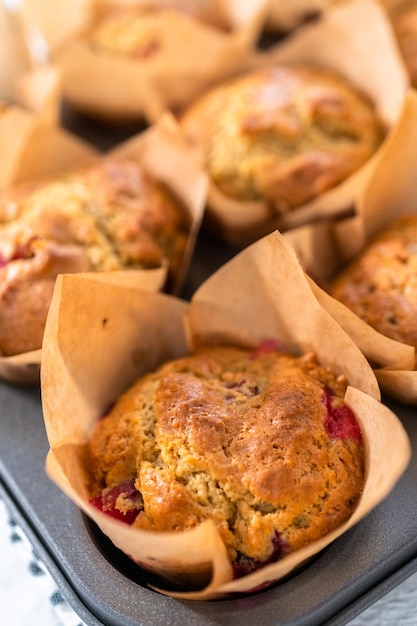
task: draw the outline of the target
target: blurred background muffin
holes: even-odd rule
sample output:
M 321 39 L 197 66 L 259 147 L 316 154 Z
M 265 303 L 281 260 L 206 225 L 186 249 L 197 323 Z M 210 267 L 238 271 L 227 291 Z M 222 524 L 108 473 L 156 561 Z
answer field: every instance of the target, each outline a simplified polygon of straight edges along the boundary
M 50 63 L 59 68 L 62 74 L 64 99 L 77 110 L 111 123 L 129 122 L 140 119 L 153 122 L 166 110 L 176 111 L 187 104 L 213 81 L 229 76 L 244 65 L 248 57 L 252 54 L 265 20 L 267 0 L 250 0 L 244 3 L 219 2 L 214 0 L 195 3 L 181 1 L 108 1 L 80 0 L 73 6 L 69 3 L 59 8 L 52 0 L 29 0 L 24 13 L 28 28 L 41 33 L 48 47 Z
M 56 277 L 60 273 L 159 268 L 166 263 L 169 274 L 168 286 L 172 286 L 182 261 L 189 231 L 189 221 L 180 203 L 159 183 L 148 175 L 134 159 L 114 159 L 108 157 L 85 169 L 42 183 L 27 184 L 4 191 L 0 200 L 0 355 L 7 356 L 41 348 L 44 328 Z
M 293 210 L 341 182 L 367 161 L 380 145 L 384 135 L 383 126 L 371 102 L 348 81 L 328 71 L 305 65 L 279 65 L 251 72 L 218 86 L 191 106 L 182 118 L 182 125 L 190 140 L 201 147 L 209 175 L 212 181 L 224 194 L 242 202 L 265 200 L 278 214 Z
M 205 347 L 190 355 L 167 362 L 154 372 L 140 378 L 122 395 L 108 414 L 97 423 L 88 447 L 87 463 L 91 479 L 91 502 L 102 511 L 141 530 L 168 532 L 190 529 L 208 520 L 213 521 L 226 547 L 235 579 L 246 575 L 307 545 L 338 527 L 350 517 L 362 492 L 365 462 L 361 431 L 353 411 L 345 404 L 346 379 L 319 365 L 313 354 L 294 357 L 275 350 L 272 343 L 253 351 L 223 346 Z
M 388 338 L 417 347 L 417 214 L 401 216 L 369 240 L 362 252 L 350 263 L 335 276 L 331 283 L 329 291 L 332 296 L 343 303 L 359 317 L 376 330 Z

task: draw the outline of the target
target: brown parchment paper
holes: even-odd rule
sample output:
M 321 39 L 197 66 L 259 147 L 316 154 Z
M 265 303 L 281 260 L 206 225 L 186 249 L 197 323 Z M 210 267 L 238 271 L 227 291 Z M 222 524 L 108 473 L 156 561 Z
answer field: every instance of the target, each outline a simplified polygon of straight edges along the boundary
M 158 36 L 161 45 L 159 49 L 145 58 L 128 59 L 119 55 L 100 54 L 89 46 L 83 38 L 83 32 L 94 18 L 94 9 L 112 6 L 137 6 L 186 8 L 191 2 L 162 2 L 157 0 L 122 2 L 93 2 L 57 3 L 52 0 L 29 0 L 26 9 L 26 18 L 29 23 L 39 25 L 50 47 L 50 58 L 62 73 L 64 95 L 66 99 L 79 109 L 109 121 L 126 121 L 143 117 L 152 124 L 165 110 L 177 110 L 183 107 L 213 81 L 231 74 L 241 67 L 250 53 L 264 23 L 268 0 L 247 0 L 243 2 L 222 0 L 205 1 L 201 9 L 204 17 L 209 12 L 211 23 L 195 17 L 180 22 L 167 20 L 166 28 Z
M 16 78 L 14 86 L 14 96 L 16 104 L 33 112 L 44 125 L 51 124 L 60 125 L 62 90 L 62 82 L 60 72 L 54 67 L 47 65 L 35 66 L 29 71 L 22 74 Z
M 376 0 L 352 0 L 328 10 L 320 21 L 301 27 L 285 40 L 268 51 L 253 56 L 252 69 L 282 63 L 315 65 L 335 72 L 345 78 L 369 97 L 374 104 L 377 112 L 388 129 L 396 123 L 409 81 L 391 26 L 385 11 Z M 363 185 L 372 162 L 372 157 L 367 163 L 340 184 L 315 199 L 292 211 L 279 215 L 264 202 L 241 202 L 225 195 L 211 181 L 209 190 L 207 214 L 211 219 L 215 231 L 231 244 L 242 247 L 277 228 L 282 232 L 291 228 L 339 214 L 351 209 L 354 199 Z M 215 102 L 211 98 L 208 105 L 202 101 L 196 101 L 194 112 L 192 104 L 182 119 L 182 123 L 188 135 L 204 153 L 204 143 L 217 114 Z
M 31 57 L 26 43 L 24 30 L 20 21 L 13 12 L 8 9 L 2 2 L 0 5 L 0 98 L 3 100 L 14 100 L 14 89 L 16 78 L 32 68 Z
M 417 213 L 417 93 L 411 89 L 405 99 L 399 120 L 374 165 L 366 185 L 358 196 L 355 217 L 347 220 L 295 229 L 283 236 L 290 242 L 307 273 L 314 279 L 313 289 L 320 302 L 343 327 L 354 340 L 372 364 L 381 387 L 386 394 L 406 404 L 417 405 L 417 374 L 415 348 L 383 336 L 361 320 L 345 306 L 328 295 L 325 290 L 327 282 L 365 247 L 370 239 L 401 215 Z
M 106 154 L 118 156 L 129 156 L 140 161 L 151 175 L 167 185 L 181 201 L 189 217 L 190 229 L 186 248 L 178 274 L 172 288 L 174 294 L 180 290 L 187 271 L 204 211 L 206 197 L 207 179 L 192 148 L 186 143 L 173 117 L 167 113 L 152 127 L 117 146 Z M 38 383 L 41 358 L 41 350 L 28 353 L 5 357 L 0 357 L 0 377 L 16 383 Z M 19 164 L 18 182 L 35 178 L 27 174 L 39 173 L 43 166 L 48 174 L 57 165 L 56 161 L 60 161 L 56 151 L 65 147 L 57 141 L 55 148 L 51 150 L 49 142 L 43 149 L 42 136 L 34 135 L 39 140 L 32 143 Z M 164 263 L 161 268 L 150 270 L 131 270 L 112 272 L 110 277 L 105 280 L 127 286 L 138 285 L 147 290 L 160 290 L 165 286 L 168 268 Z M 65 164 L 69 159 L 73 168 L 100 157 L 99 152 L 81 141 L 80 146 L 73 154 L 69 149 L 65 156 Z M 62 140 L 61 132 L 56 128 L 56 136 Z M 95 280 L 101 280 L 100 273 L 94 273 Z M 67 171 L 69 167 L 61 167 L 60 172 Z
M 33 37 L 28 31 L 21 13 L 16 6 L 9 9 L 3 2 L 0 6 L 0 99 L 1 103 L 25 108 L 41 117 L 43 122 L 58 123 L 59 119 L 61 98 L 61 82 L 59 72 L 53 68 L 36 61 L 36 49 Z
M 26 72 L 17 77 L 14 86 L 14 100 L 6 103 L 2 110 L 0 103 L 0 189 L 32 178 L 54 174 L 68 167 L 95 152 L 91 146 L 59 126 L 60 78 L 55 69 L 45 67 Z
M 116 545 L 144 567 L 172 581 L 184 583 L 185 587 L 169 592 L 161 581 L 159 590 L 175 597 L 198 600 L 222 597 L 233 592 L 247 593 L 277 580 L 300 565 L 357 522 L 389 493 L 407 465 L 410 453 L 408 438 L 398 418 L 380 402 L 377 382 L 370 366 L 356 345 L 319 303 L 292 248 L 277 231 L 246 249 L 208 279 L 197 291 L 189 304 L 161 293 L 146 293 L 114 285 L 86 284 L 85 278 L 75 275 L 60 276 L 57 280 L 44 337 L 41 383 L 45 424 L 50 446 L 46 467 L 48 474 L 83 511 L 94 520 Z M 222 341 L 247 346 L 256 346 L 260 340 L 273 337 L 296 353 L 314 349 L 322 363 L 346 374 L 350 383 L 346 397 L 359 419 L 363 432 L 366 454 L 366 475 L 363 495 L 351 519 L 331 534 L 275 564 L 235 581 L 223 546 L 212 523 L 208 522 L 188 532 L 159 533 L 137 530 L 107 516 L 88 504 L 82 452 L 97 420 L 120 393 L 137 377 L 171 358 L 185 354 L 197 344 Z M 205 573 L 210 575 L 201 589 L 190 586 L 190 581 L 201 582 Z

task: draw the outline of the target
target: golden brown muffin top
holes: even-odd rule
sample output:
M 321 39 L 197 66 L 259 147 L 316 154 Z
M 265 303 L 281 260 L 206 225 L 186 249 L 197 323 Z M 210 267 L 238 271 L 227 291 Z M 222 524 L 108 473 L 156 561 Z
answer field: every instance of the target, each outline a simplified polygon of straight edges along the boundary
M 329 290 L 332 296 L 346 305 L 371 326 L 384 335 L 401 342 L 417 347 L 417 215 L 412 215 L 399 218 L 373 238 L 358 257 L 335 277 Z
M 32 183 L 2 192 L 0 196 L 0 354 L 7 356 L 40 348 L 47 314 L 56 276 L 61 273 L 159 268 L 165 262 L 169 263 L 167 288 L 171 288 L 180 269 L 188 236 L 188 218 L 180 205 L 164 187 L 150 177 L 135 160 L 107 158 L 87 168 L 47 182 Z
M 174 33 L 181 27 L 195 20 L 209 23 L 203 10 L 195 8 L 195 11 L 176 8 L 144 6 L 146 7 L 125 7 L 99 12 L 93 20 L 89 29 L 85 34 L 84 39 L 96 52 L 113 56 L 122 56 L 135 60 L 143 60 L 151 58 L 163 48 L 168 35 Z M 178 42 L 181 45 L 187 42 Z
M 262 69 L 237 78 L 217 88 L 196 102 L 183 117 L 182 123 L 189 137 L 198 143 L 203 135 L 202 143 L 208 170 L 213 181 L 223 193 L 241 201 L 263 200 L 274 206 L 275 210 L 284 211 L 296 208 L 339 183 L 356 170 L 374 153 L 383 138 L 383 129 L 372 104 L 351 84 L 342 78 L 322 69 L 304 66 L 287 66 L 282 65 Z M 198 129 L 199 117 L 204 127 Z
M 277 549 L 286 553 L 303 546 L 338 526 L 351 515 L 362 489 L 364 460 L 359 426 L 343 402 L 346 380 L 321 367 L 312 354 L 297 358 L 263 349 L 257 352 L 225 347 L 212 347 L 163 365 L 159 370 L 140 379 L 120 398 L 107 416 L 99 421 L 88 448 L 89 466 L 92 474 L 94 503 L 111 514 L 135 514 L 131 520 L 137 528 L 164 531 L 179 530 L 192 527 L 209 518 L 214 520 L 227 546 L 232 560 L 245 556 L 257 563 L 279 558 Z
M 3 262 L 11 261 L 18 251 L 17 247 L 39 245 L 43 241 L 53 241 L 59 244 L 79 246 L 82 253 L 88 257 L 89 270 L 101 271 L 137 267 L 150 268 L 159 267 L 164 259 L 171 259 L 175 267 L 186 240 L 186 217 L 184 211 L 164 187 L 151 178 L 136 161 L 128 159 L 115 159 L 108 157 L 94 165 L 48 182 L 30 183 L 16 189 L 6 190 L 0 198 L 0 246 Z

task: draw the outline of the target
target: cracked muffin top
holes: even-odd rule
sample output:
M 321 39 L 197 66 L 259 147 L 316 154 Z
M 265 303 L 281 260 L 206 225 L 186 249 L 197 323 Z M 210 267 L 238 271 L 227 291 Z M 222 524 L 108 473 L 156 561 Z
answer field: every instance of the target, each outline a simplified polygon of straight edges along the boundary
M 213 520 L 226 546 L 237 578 L 272 562 L 328 533 L 350 517 L 360 496 L 364 478 L 364 453 L 360 428 L 353 413 L 343 400 L 346 387 L 346 379 L 319 365 L 312 353 L 295 357 L 276 351 L 276 345 L 266 344 L 255 351 L 223 346 L 205 347 L 188 356 L 169 362 L 135 382 L 97 424 L 87 448 L 90 501 L 103 511 L 138 528 L 156 531 L 176 531 L 191 528 L 208 519 Z
M 47 182 L 29 184 L 5 191 L 0 197 L 0 354 L 6 356 L 37 349 L 41 346 L 44 327 L 56 276 L 60 273 L 156 268 L 168 261 L 171 280 L 179 269 L 187 240 L 188 222 L 185 211 L 164 187 L 150 177 L 134 159 L 115 159 L 108 157 L 91 166 Z
M 380 333 L 392 339 L 417 347 L 417 215 L 410 215 L 399 218 L 373 238 L 369 242 L 360 254 L 334 278 L 329 288 L 330 294 L 349 308 L 359 317 Z
M 384 135 L 383 127 L 371 102 L 350 83 L 338 76 L 322 69 L 298 65 L 291 66 L 279 65 L 248 73 L 217 87 L 195 102 L 182 117 L 182 125 L 190 139 L 201 146 L 210 178 L 224 194 L 240 201 L 266 201 L 278 212 L 293 210 L 341 182 L 367 161 L 377 149 Z

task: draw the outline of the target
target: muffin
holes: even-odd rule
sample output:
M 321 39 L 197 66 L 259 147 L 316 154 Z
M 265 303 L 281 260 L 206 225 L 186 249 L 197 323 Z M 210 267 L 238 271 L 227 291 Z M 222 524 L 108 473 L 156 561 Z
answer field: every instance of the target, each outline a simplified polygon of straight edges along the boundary
M 26 7 L 27 21 L 42 32 L 49 47 L 50 58 L 62 74 L 63 95 L 69 107 L 110 123 L 155 122 L 165 111 L 180 111 L 214 81 L 226 78 L 242 67 L 253 53 L 257 38 L 264 24 L 267 0 L 252 0 L 243 4 L 212 1 L 187 2 L 152 0 L 148 2 L 98 2 L 87 0 L 78 12 L 75 6 L 56 7 L 50 0 L 41 0 Z
M 250 72 L 214 89 L 191 106 L 182 119 L 182 125 L 190 140 L 201 146 L 209 176 L 216 187 L 226 196 L 241 202 L 265 201 L 276 214 L 294 210 L 340 183 L 364 164 L 377 149 L 383 138 L 383 127 L 371 102 L 361 93 L 344 79 L 326 70 L 304 65 L 278 65 Z
M 254 351 L 222 345 L 201 347 L 189 355 L 168 361 L 153 372 L 140 377 L 116 402 L 107 415 L 98 422 L 87 446 L 90 502 L 104 512 L 138 529 L 165 532 L 191 529 L 210 519 L 215 525 L 226 547 L 236 579 L 307 545 L 338 527 L 352 515 L 363 488 L 365 463 L 361 431 L 353 412 L 343 400 L 347 385 L 346 379 L 321 366 L 312 353 L 297 357 L 278 351 L 275 342 L 266 342 Z
M 9 356 L 41 348 L 44 327 L 56 277 L 58 273 L 97 272 L 131 269 L 151 269 L 169 263 L 167 289 L 172 285 L 179 270 L 186 244 L 189 226 L 185 211 L 167 189 L 147 174 L 138 162 L 129 158 L 107 157 L 88 166 L 52 180 L 27 184 L 7 190 L 0 196 L 0 355 Z
M 363 251 L 335 277 L 330 286 L 330 294 L 344 304 L 377 331 L 391 339 L 417 347 L 417 326 L 416 322 L 417 306 L 417 215 L 406 215 L 399 218 L 369 241 Z

